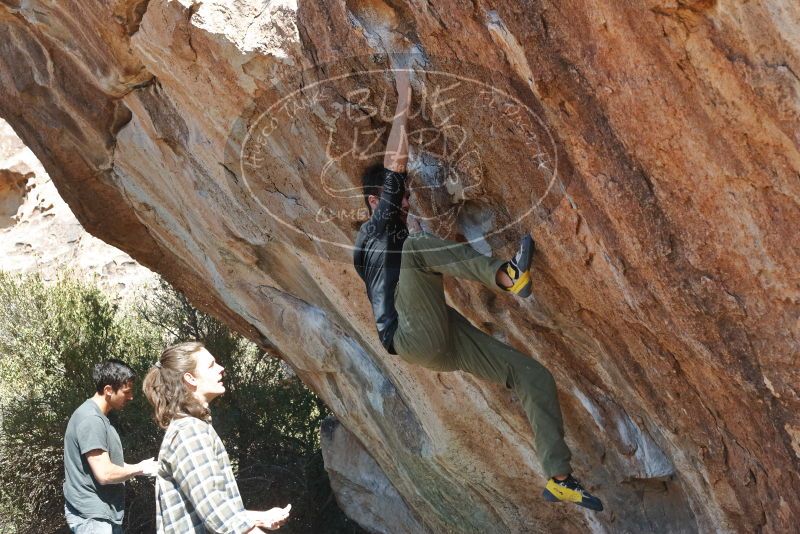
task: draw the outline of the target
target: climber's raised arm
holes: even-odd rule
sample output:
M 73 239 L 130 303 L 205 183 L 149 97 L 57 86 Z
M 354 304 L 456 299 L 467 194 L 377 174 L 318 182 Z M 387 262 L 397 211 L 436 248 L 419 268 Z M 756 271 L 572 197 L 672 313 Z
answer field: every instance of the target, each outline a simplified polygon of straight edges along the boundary
M 384 168 L 400 173 L 405 173 L 408 157 L 407 122 L 411 98 L 411 89 L 409 77 L 409 70 L 405 69 L 394 70 L 396 81 L 396 88 L 398 95 L 397 107 L 393 119 L 392 126 L 388 140 L 384 160 Z

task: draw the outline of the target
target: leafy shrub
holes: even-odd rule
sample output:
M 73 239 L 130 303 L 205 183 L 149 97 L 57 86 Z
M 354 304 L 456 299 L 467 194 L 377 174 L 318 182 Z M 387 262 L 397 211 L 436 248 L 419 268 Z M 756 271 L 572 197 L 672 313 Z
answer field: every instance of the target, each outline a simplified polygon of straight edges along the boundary
M 63 515 L 63 437 L 68 419 L 76 407 L 93 394 L 91 371 L 94 364 L 112 356 L 126 361 L 137 373 L 139 383 L 164 347 L 177 341 L 202 340 L 226 370 L 226 393 L 212 404 L 215 428 L 227 447 L 247 508 L 261 509 L 293 503 L 292 519 L 280 532 L 361 532 L 336 506 L 320 456 L 318 428 L 328 409 L 284 365 L 213 318 L 194 309 L 184 296 L 163 282 L 153 291 L 149 291 L 135 307 L 119 308 L 93 284 L 65 277 L 47 285 L 37 277 L 17 277 L 0 272 L 0 497 L 0 533 L 50 533 L 66 531 Z M 108 415 L 120 435 L 128 463 L 157 455 L 163 433 L 151 420 L 152 410 L 141 392 L 122 412 Z M 155 531 L 155 500 L 152 480 L 140 478 L 126 483 L 125 532 L 135 533 Z

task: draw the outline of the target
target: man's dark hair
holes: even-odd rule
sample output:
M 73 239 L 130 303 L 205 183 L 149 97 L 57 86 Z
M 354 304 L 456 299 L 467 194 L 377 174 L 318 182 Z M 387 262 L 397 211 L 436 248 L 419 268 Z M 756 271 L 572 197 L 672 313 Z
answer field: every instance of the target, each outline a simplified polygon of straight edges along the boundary
M 378 164 L 375 164 L 367 168 L 362 175 L 362 188 L 364 200 L 369 212 L 372 213 L 372 210 L 369 204 L 368 197 L 371 195 L 380 196 L 384 181 L 385 173 L 384 167 L 382 163 Z
M 136 378 L 134 371 L 125 363 L 117 359 L 109 359 L 94 366 L 92 373 L 92 377 L 95 384 L 97 393 L 102 393 L 105 386 L 109 384 L 114 392 L 129 382 Z

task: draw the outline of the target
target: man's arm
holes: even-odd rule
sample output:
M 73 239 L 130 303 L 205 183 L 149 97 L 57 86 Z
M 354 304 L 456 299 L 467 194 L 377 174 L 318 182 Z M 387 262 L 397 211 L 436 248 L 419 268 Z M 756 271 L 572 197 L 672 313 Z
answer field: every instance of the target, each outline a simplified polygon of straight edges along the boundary
M 398 94 L 398 101 L 387 145 L 383 164 L 386 169 L 379 203 L 371 217 L 371 232 L 379 234 L 383 232 L 387 224 L 393 221 L 397 221 L 400 216 L 405 189 L 405 174 L 408 157 L 408 144 L 406 128 L 410 105 L 411 93 L 408 71 L 397 71 L 396 76 L 396 82 Z
M 111 462 L 108 452 L 101 449 L 95 449 L 87 452 L 85 455 L 95 480 L 102 485 L 121 483 L 140 475 L 154 473 L 158 463 L 152 458 L 148 459 L 136 464 L 124 464 L 124 466 L 119 466 Z
M 408 70 L 399 70 L 395 72 L 398 101 L 386 149 L 384 160 L 384 167 L 389 170 L 400 173 L 405 173 L 408 157 L 407 121 L 409 112 L 411 97 L 411 89 Z

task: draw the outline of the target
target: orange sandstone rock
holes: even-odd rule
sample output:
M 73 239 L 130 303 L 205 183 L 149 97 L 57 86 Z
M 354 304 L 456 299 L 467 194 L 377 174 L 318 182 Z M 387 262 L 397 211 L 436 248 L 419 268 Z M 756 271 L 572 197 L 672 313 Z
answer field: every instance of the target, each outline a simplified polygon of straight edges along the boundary
M 330 406 L 344 426 L 363 444 L 416 516 L 433 532 L 738 531 L 788 532 L 800 520 L 800 374 L 798 365 L 800 218 L 800 7 L 794 2 L 651 1 L 625 5 L 609 1 L 484 2 L 348 0 L 343 2 L 182 0 L 45 2 L 5 0 L 0 6 L 0 112 L 38 157 L 81 222 L 91 233 L 124 250 L 189 294 L 195 304 L 281 355 Z M 481 328 L 542 360 L 557 376 L 577 474 L 605 500 L 608 511 L 597 515 L 544 503 L 531 434 L 518 405 L 504 389 L 458 374 L 441 374 L 414 368 L 381 351 L 364 290 L 347 258 L 359 215 L 358 174 L 380 150 L 394 96 L 389 68 L 413 65 L 416 114 L 412 120 L 413 206 L 431 231 L 469 242 L 487 254 L 509 255 L 515 237 L 530 230 L 537 240 L 533 301 L 520 302 L 472 284 L 447 282 L 450 302 Z

